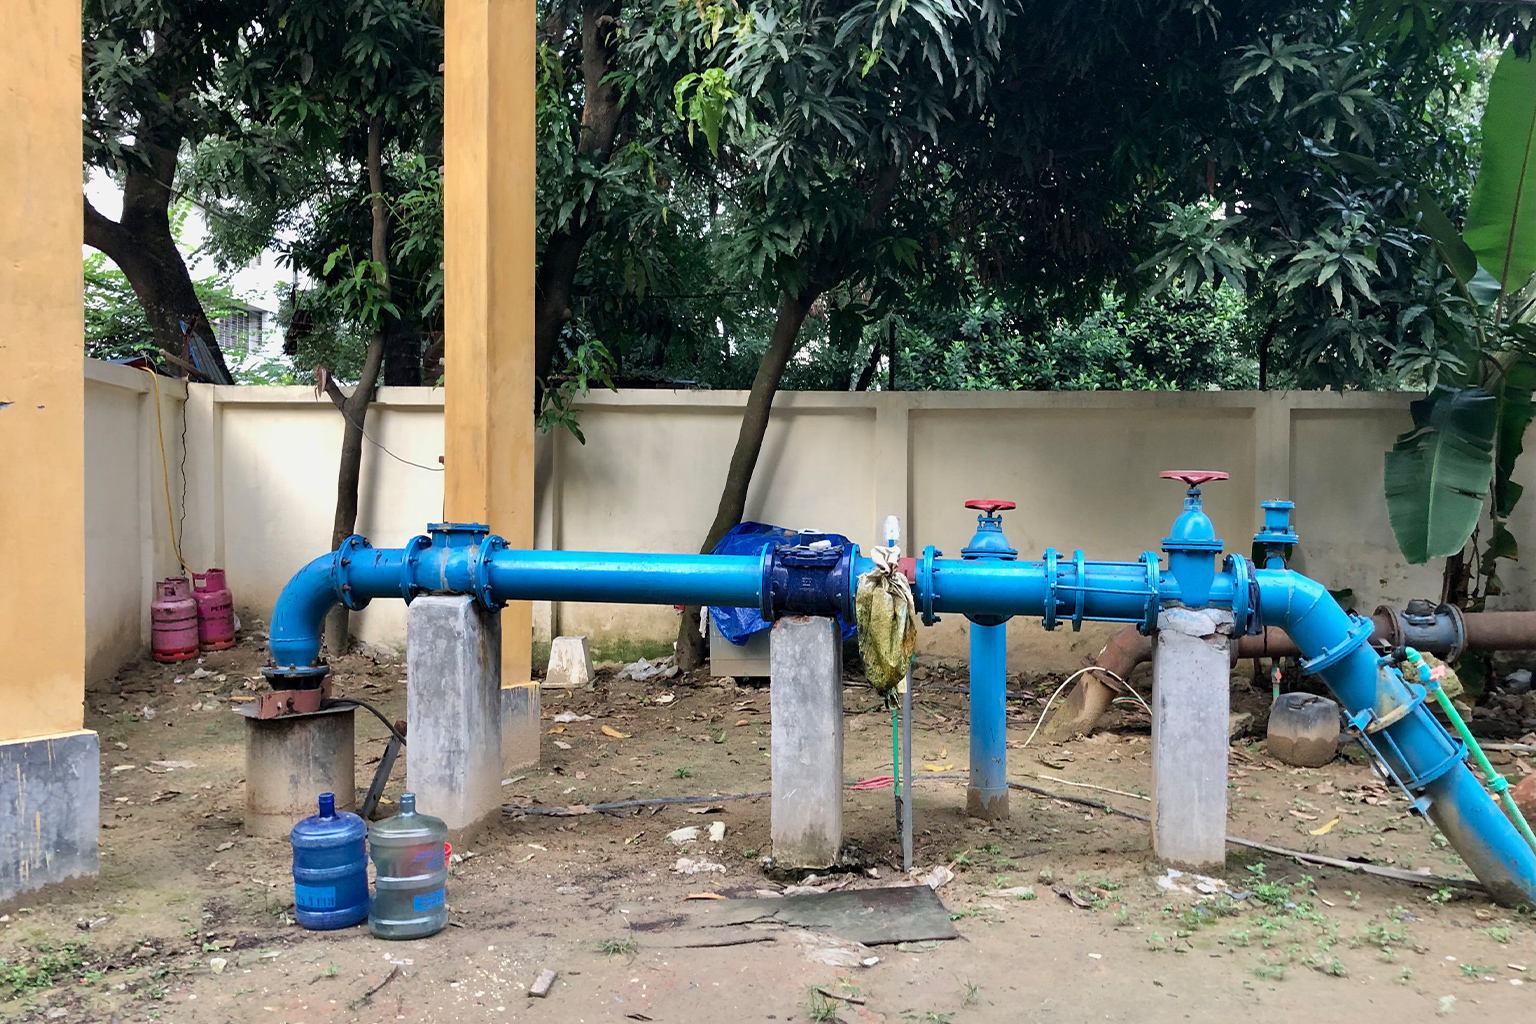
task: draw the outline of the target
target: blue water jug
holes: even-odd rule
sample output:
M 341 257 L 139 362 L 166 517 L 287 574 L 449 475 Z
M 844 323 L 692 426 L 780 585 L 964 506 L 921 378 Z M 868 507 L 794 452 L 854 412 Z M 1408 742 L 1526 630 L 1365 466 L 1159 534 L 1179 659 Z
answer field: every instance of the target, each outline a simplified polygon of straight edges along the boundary
M 336 813 L 334 794 L 328 792 L 319 795 L 319 814 L 301 820 L 291 831 L 297 924 L 315 930 L 339 929 L 357 924 L 367 918 L 370 908 L 368 879 L 367 826 L 360 816 L 347 812 Z

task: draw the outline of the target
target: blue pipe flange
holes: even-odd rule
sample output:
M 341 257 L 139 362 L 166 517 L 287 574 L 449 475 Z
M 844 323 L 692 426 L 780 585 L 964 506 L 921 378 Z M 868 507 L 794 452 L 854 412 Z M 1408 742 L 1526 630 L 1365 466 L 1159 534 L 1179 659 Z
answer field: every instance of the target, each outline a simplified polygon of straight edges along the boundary
M 942 556 L 943 552 L 930 545 L 924 549 L 917 566 L 917 575 L 921 617 L 924 625 L 930 626 L 941 620 L 933 611 L 933 603 L 936 596 L 936 572 L 934 564 L 935 558 Z
M 416 535 L 407 542 L 403 550 L 400 587 L 403 600 L 407 605 L 424 589 L 415 583 L 415 568 L 420 559 L 420 552 L 430 549 L 432 545 L 431 537 L 423 535 Z
M 1076 600 L 1074 613 L 1072 621 L 1072 628 L 1074 632 L 1080 632 L 1084 614 L 1084 605 L 1087 586 L 1085 557 L 1082 549 L 1076 549 L 1074 555 Z
M 1148 590 L 1144 612 L 1143 620 L 1138 627 L 1142 635 L 1150 635 L 1156 631 L 1160 608 L 1159 589 L 1161 570 L 1161 559 L 1157 551 L 1145 551 L 1140 560 L 1146 566 Z
M 499 610 L 505 603 L 496 601 L 492 594 L 490 567 L 496 551 L 508 549 L 508 544 L 500 535 L 488 534 L 477 546 L 471 564 L 471 586 L 475 595 L 484 608 L 493 611 Z
M 1325 648 L 1323 652 L 1313 659 L 1301 659 L 1299 663 L 1303 674 L 1316 674 L 1339 662 L 1367 641 L 1373 631 L 1374 625 L 1370 619 L 1351 613 L 1350 617 L 1351 623 L 1347 636 L 1332 648 Z
M 362 536 L 354 534 L 345 539 L 335 553 L 334 569 L 337 595 L 341 603 L 350 610 L 360 610 L 368 605 L 370 597 L 355 598 L 350 581 L 350 568 L 354 558 L 360 553 L 371 549 L 372 545 Z
M 1235 627 L 1240 631 L 1240 635 L 1257 635 L 1262 632 L 1258 612 L 1258 585 L 1254 572 L 1255 568 L 1249 559 L 1241 555 L 1230 554 L 1224 559 L 1223 570 L 1231 576 L 1233 583 L 1232 588 L 1231 607 Z
M 1046 587 L 1042 624 L 1045 630 L 1054 630 L 1057 625 L 1057 594 L 1059 583 L 1057 571 L 1059 553 L 1053 548 L 1047 548 L 1043 554 L 1044 568 L 1044 580 Z

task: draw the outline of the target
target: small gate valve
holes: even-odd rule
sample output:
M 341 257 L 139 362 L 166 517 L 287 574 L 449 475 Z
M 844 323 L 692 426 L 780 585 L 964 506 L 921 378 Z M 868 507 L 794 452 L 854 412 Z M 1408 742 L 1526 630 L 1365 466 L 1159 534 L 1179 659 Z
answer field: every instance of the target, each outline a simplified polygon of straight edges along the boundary
M 1266 569 L 1283 569 L 1289 553 L 1299 541 L 1297 533 L 1290 521 L 1290 514 L 1295 506 L 1293 502 L 1284 500 L 1261 501 L 1263 513 L 1263 529 L 1254 536 L 1254 543 L 1263 550 Z
M 1228 473 L 1217 471 L 1171 470 L 1159 473 L 1162 478 L 1179 480 L 1187 485 L 1184 510 L 1175 521 L 1169 536 L 1162 541 L 1163 550 L 1168 553 L 1170 570 L 1180 586 L 1180 602 L 1188 607 L 1204 607 L 1208 603 L 1215 572 L 1215 557 L 1224 547 L 1223 541 L 1217 538 L 1211 521 L 1202 508 L 1199 489 L 1202 484 L 1228 479 Z
M 962 551 L 962 558 L 968 560 L 984 559 L 1013 560 L 1017 558 L 1017 550 L 1011 547 L 1001 529 L 1001 512 L 1017 508 L 1013 501 L 989 499 L 974 499 L 965 502 L 965 507 L 979 512 L 977 530 L 970 542 Z

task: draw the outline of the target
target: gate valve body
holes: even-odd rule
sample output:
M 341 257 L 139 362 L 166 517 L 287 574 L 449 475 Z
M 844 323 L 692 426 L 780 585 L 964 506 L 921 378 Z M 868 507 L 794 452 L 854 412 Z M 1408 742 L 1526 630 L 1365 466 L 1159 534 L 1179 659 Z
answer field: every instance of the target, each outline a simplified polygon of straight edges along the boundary
M 961 553 L 964 560 L 1012 561 L 1017 559 L 1017 550 L 1011 547 L 1001 528 L 1001 512 L 1017 508 L 1013 501 L 989 499 L 974 499 L 965 502 L 965 507 L 979 512 L 976 532 Z M 983 626 L 999 625 L 1007 620 L 1008 616 L 982 615 L 967 614 L 967 618 L 973 622 Z
M 1205 483 L 1228 479 L 1228 474 L 1221 471 L 1169 470 L 1159 473 L 1162 478 L 1179 480 L 1187 485 L 1183 511 L 1175 521 L 1169 536 L 1163 539 L 1162 547 L 1169 557 L 1169 567 L 1180 588 L 1180 603 L 1188 607 L 1206 607 L 1216 572 L 1215 556 L 1223 549 L 1223 541 L 1217 538 L 1211 521 L 1202 508 L 1199 487 Z

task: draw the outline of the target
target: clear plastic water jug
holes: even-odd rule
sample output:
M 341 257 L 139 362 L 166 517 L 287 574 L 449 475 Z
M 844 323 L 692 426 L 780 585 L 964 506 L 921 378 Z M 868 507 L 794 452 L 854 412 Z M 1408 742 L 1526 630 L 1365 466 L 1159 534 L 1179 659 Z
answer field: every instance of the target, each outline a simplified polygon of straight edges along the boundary
M 376 872 L 374 900 L 368 918 L 370 931 L 382 939 L 414 939 L 432 935 L 447 926 L 446 883 L 448 875 L 445 846 L 448 828 L 441 819 L 416 812 L 414 793 L 401 794 L 399 815 L 374 823 L 369 830 L 369 845 Z
M 334 795 L 330 792 L 319 795 L 319 813 L 298 822 L 291 831 L 296 922 L 305 928 L 327 930 L 349 927 L 362 921 L 369 913 L 368 860 L 366 848 L 367 825 L 358 815 L 347 812 L 336 813 Z

